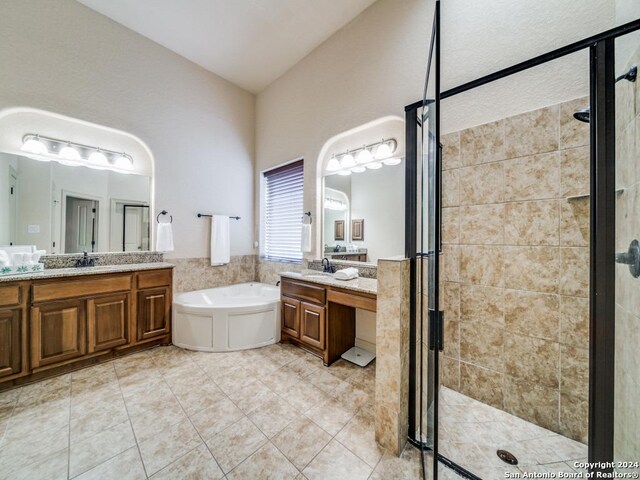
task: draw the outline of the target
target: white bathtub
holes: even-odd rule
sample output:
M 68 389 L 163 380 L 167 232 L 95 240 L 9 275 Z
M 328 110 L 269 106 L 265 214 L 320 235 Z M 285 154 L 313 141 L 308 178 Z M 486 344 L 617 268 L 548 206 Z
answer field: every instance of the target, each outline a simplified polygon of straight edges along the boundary
M 246 283 L 229 286 L 195 291 L 178 294 L 174 297 L 173 310 L 172 337 L 174 345 L 191 350 L 221 352 L 254 348 L 280 342 L 280 287 L 259 283 Z

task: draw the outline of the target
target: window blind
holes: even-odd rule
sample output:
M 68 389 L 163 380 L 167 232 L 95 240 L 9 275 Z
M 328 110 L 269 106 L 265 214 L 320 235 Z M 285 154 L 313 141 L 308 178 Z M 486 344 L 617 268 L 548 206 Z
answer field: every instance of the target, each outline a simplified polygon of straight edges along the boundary
M 302 160 L 268 171 L 264 173 L 265 185 L 264 249 L 263 254 L 266 260 L 289 262 L 301 262 L 303 255 L 301 249 L 301 239 L 303 207 L 303 161 Z

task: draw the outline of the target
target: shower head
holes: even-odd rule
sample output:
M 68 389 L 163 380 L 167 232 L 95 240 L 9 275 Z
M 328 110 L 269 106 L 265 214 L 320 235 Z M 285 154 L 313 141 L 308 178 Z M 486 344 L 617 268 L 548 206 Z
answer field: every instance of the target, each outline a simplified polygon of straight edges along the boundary
M 634 65 L 626 72 L 615 79 L 616 83 L 622 80 L 627 80 L 631 82 L 636 82 L 638 70 L 638 66 Z
M 577 111 L 573 114 L 574 118 L 582 122 L 589 123 L 590 119 L 590 109 L 591 108 L 587 107 Z
M 638 73 L 638 67 L 634 64 L 629 70 L 615 79 L 615 83 L 616 83 L 622 80 L 626 80 L 630 82 L 636 82 Z M 577 111 L 573 114 L 574 118 L 582 122 L 589 123 L 590 119 L 590 108 L 586 107 Z

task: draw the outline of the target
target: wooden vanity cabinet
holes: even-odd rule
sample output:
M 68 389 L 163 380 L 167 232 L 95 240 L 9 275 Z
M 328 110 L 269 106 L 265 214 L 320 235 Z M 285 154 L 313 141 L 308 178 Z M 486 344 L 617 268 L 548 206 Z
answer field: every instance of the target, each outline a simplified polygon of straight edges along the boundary
M 19 375 L 26 367 L 26 325 L 24 284 L 0 285 L 0 382 L 4 378 Z
M 338 359 L 345 351 L 354 346 L 355 340 L 355 308 L 361 308 L 372 311 L 376 311 L 376 298 L 374 294 L 362 293 L 331 286 L 325 286 L 297 279 L 283 278 L 281 282 L 281 341 L 291 343 L 322 357 L 324 364 L 329 365 Z
M 171 339 L 172 270 L 167 268 L 127 273 L 107 273 L 75 277 L 65 277 L 0 284 L 0 390 L 8 386 L 21 384 L 108 359 L 127 352 L 160 344 L 169 344 Z
M 299 300 L 285 296 L 281 296 L 281 307 L 282 331 L 293 338 L 298 339 L 300 338 L 300 307 L 301 303 Z

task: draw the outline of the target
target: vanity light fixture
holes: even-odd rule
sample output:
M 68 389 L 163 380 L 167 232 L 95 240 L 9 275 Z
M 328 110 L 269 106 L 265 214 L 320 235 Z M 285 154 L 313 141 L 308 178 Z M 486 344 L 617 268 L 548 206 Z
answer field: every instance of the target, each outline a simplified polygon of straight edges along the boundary
M 359 164 L 365 164 L 369 162 L 373 159 L 370 150 L 365 147 L 367 146 L 363 146 L 362 150 L 360 150 L 357 154 L 356 158 L 356 162 Z
M 341 169 L 340 164 L 340 163 L 337 158 L 333 154 L 332 156 L 328 163 L 326 167 L 327 171 L 334 172 Z
M 46 155 L 48 152 L 46 145 L 41 141 L 38 134 L 27 139 L 23 144 L 21 148 L 23 151 L 39 155 Z
M 355 166 L 356 164 L 355 160 L 352 154 L 347 151 L 347 153 L 346 154 L 342 156 L 340 164 L 341 164 L 341 168 L 345 169 L 349 169 Z
M 333 154 L 325 168 L 327 174 L 332 174 L 336 173 L 340 175 L 346 176 L 352 173 L 362 173 L 369 169 L 375 170 L 381 168 L 383 164 L 391 166 L 401 164 L 402 157 L 393 157 L 394 152 L 397 150 L 397 142 L 394 138 L 386 139 L 383 138 L 381 141 L 354 149 L 350 149 L 343 153 Z
M 131 170 L 133 163 L 133 158 L 128 154 L 82 144 L 66 140 L 62 140 L 37 134 L 27 134 L 22 138 L 23 143 L 21 150 L 34 155 L 36 160 L 55 160 L 62 164 L 70 166 L 84 166 L 92 168 L 105 169 L 109 169 L 111 165 L 117 170 Z
M 80 153 L 77 149 L 72 146 L 70 142 L 67 142 L 67 145 L 60 149 L 59 153 L 59 157 L 66 160 L 77 161 L 81 159 Z
M 88 161 L 97 165 L 104 165 L 108 164 L 108 160 L 106 156 L 104 155 L 100 149 L 99 149 L 94 152 L 90 154 Z

